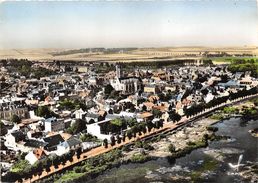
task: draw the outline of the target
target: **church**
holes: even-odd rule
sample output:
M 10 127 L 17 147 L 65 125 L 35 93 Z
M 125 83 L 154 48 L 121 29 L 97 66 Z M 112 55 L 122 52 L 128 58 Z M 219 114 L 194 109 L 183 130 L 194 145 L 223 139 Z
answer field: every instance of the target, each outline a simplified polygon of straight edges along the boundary
M 120 65 L 116 65 L 116 76 L 115 78 L 110 80 L 110 83 L 113 88 L 117 91 L 121 91 L 124 94 L 133 94 L 140 90 L 141 88 L 142 83 L 140 78 L 136 77 L 123 77 L 123 73 L 122 73 Z

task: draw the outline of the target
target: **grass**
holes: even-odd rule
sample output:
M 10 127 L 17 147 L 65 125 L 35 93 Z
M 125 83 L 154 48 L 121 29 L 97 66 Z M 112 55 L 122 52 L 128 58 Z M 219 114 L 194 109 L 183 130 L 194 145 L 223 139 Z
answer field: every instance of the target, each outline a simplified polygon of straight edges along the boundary
M 148 158 L 148 156 L 147 155 L 139 154 L 135 154 L 131 157 L 130 161 L 131 159 L 131 162 L 136 163 L 140 163 L 145 162 Z
M 16 173 L 24 171 L 26 168 L 30 166 L 29 162 L 26 160 L 21 160 L 19 161 L 15 164 L 12 166 L 11 171 L 12 172 L 18 172 Z
M 210 116 L 211 119 L 218 120 L 223 120 L 224 119 L 224 115 L 222 114 L 212 114 L 214 115 Z
M 258 58 L 256 57 L 249 56 L 245 57 L 211 57 L 207 59 L 211 59 L 212 61 L 219 62 L 228 62 L 229 63 L 234 60 L 242 59 L 246 60 L 253 59 L 257 60 Z
M 218 168 L 218 161 L 214 160 L 215 159 L 206 158 L 205 160 L 204 158 L 204 162 L 196 171 L 192 171 L 190 174 L 190 178 L 191 176 L 192 181 L 196 182 L 200 182 L 198 181 L 200 178 L 202 173 L 209 171 L 213 171 L 216 170 L 217 166 Z
M 68 171 L 70 172 L 64 174 L 61 178 L 54 182 L 59 182 L 57 183 L 62 182 L 71 182 L 75 179 L 80 177 L 85 174 L 83 173 L 76 173 L 72 171 Z

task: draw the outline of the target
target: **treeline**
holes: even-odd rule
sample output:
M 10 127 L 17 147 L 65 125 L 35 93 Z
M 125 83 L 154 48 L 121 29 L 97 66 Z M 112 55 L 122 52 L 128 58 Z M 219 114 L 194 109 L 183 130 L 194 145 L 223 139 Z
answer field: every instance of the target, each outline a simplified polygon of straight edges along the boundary
M 219 105 L 223 103 L 227 102 L 227 100 L 234 100 L 243 97 L 251 95 L 256 94 L 258 93 L 258 89 L 255 87 L 249 90 L 246 90 L 244 89 L 235 93 L 230 93 L 229 96 L 225 96 L 216 98 L 205 104 L 203 103 L 198 105 L 194 105 L 189 108 L 185 108 L 184 111 L 185 115 L 188 117 L 195 115 L 205 110 Z
M 125 52 L 135 50 L 138 48 L 83 48 L 85 49 L 80 49 L 70 50 L 58 52 L 52 53 L 53 56 L 67 55 L 74 54 L 83 53 L 100 52 L 108 54 L 113 53 L 119 53 L 121 51 Z
M 247 60 L 243 59 L 237 59 L 232 61 L 228 68 L 232 73 L 241 72 L 245 72 L 250 71 L 252 76 L 254 77 L 258 77 L 258 60 L 256 59 L 251 59 Z
M 145 62 L 147 61 L 135 62 L 119 63 L 120 64 L 122 68 L 128 68 L 143 67 L 154 68 L 158 68 L 166 66 L 178 65 L 180 66 L 184 65 L 185 62 L 195 62 L 195 60 L 193 59 L 187 59 L 183 60 L 179 60 L 163 61 L 153 61 Z
M 27 78 L 29 78 L 31 76 L 38 78 L 47 76 L 51 75 L 56 74 L 56 72 L 52 70 L 42 67 L 33 68 L 33 62 L 26 59 L 2 59 L 0 62 L 3 66 L 5 66 L 10 73 L 15 73 L 15 72 L 22 76 L 24 76 Z
M 42 160 L 38 161 L 34 164 L 33 165 L 29 165 L 27 161 L 23 161 L 15 163 L 18 164 L 13 166 L 16 167 L 25 167 L 22 169 L 18 169 L 18 171 L 12 171 L 12 170 L 2 177 L 2 181 L 5 182 L 14 182 L 18 181 L 19 182 L 23 182 L 23 179 L 31 179 L 33 175 L 36 176 L 41 176 L 43 171 L 50 172 L 50 168 L 53 164 L 54 168 L 56 168 L 60 165 L 64 166 L 65 165 L 67 161 L 74 162 L 73 158 L 75 154 L 79 159 L 82 153 L 82 149 L 78 148 L 77 150 L 72 150 L 68 153 L 66 153 L 61 156 L 52 155 Z
M 115 149 L 107 153 L 104 153 L 86 160 L 74 166 L 72 170 L 70 169 L 64 172 L 64 174 L 61 173 L 55 174 L 44 180 L 40 181 L 41 182 L 84 182 L 98 175 L 104 171 L 108 169 L 113 167 L 118 166 L 122 163 L 121 161 L 121 157 L 123 157 L 122 151 L 119 149 Z

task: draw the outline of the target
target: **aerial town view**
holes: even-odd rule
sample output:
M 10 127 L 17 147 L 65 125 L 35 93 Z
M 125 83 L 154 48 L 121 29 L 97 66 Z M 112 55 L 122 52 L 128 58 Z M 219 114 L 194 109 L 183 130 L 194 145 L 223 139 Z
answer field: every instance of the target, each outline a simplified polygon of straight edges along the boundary
M 1 182 L 48 183 L 209 183 L 258 183 L 258 21 L 257 0 L 227 1 L 186 1 L 65 1 L 5 1 L 0 3 L 0 146 Z

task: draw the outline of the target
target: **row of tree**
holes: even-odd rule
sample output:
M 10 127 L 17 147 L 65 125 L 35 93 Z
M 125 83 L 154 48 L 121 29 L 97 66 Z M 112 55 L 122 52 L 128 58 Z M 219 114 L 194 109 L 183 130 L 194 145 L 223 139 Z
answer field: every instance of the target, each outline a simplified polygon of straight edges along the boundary
M 110 145 L 113 146 L 117 143 L 118 144 L 120 144 L 122 141 L 125 142 L 127 136 L 128 139 L 130 139 L 134 137 L 134 138 L 138 135 L 146 134 L 148 130 L 149 133 L 152 129 L 159 129 L 163 127 L 163 120 L 161 119 L 154 122 L 154 123 L 150 121 L 149 122 L 145 122 L 137 123 L 130 127 L 130 129 L 125 132 L 122 132 L 122 135 L 117 134 L 116 136 L 112 135 L 110 138 Z M 106 139 L 103 140 L 103 144 L 107 149 L 108 145 L 108 140 Z
M 228 100 L 232 100 L 231 101 L 239 98 L 251 95 L 258 93 L 258 89 L 255 87 L 249 90 L 244 89 L 239 91 L 235 93 L 231 92 L 228 96 L 226 96 L 215 98 L 209 102 L 205 104 L 206 103 L 202 103 L 198 105 L 194 105 L 189 108 L 184 108 L 184 112 L 187 117 L 189 117 L 197 114 L 205 110 L 219 105 L 228 101 Z
M 5 176 L 2 177 L 2 181 L 7 182 L 13 182 L 17 181 L 19 182 L 23 182 L 23 179 L 31 179 L 33 175 L 36 176 L 41 176 L 43 171 L 45 170 L 47 173 L 51 171 L 50 168 L 53 164 L 54 168 L 58 168 L 59 165 L 65 165 L 67 161 L 73 162 L 73 158 L 75 154 L 79 160 L 82 153 L 82 148 L 78 148 L 77 150 L 72 150 L 68 153 L 66 153 L 61 156 L 55 156 L 57 155 L 47 157 L 43 159 L 38 161 L 34 164 L 30 166 L 28 166 L 24 169 L 22 171 L 16 172 L 11 172 L 13 171 L 8 172 Z

